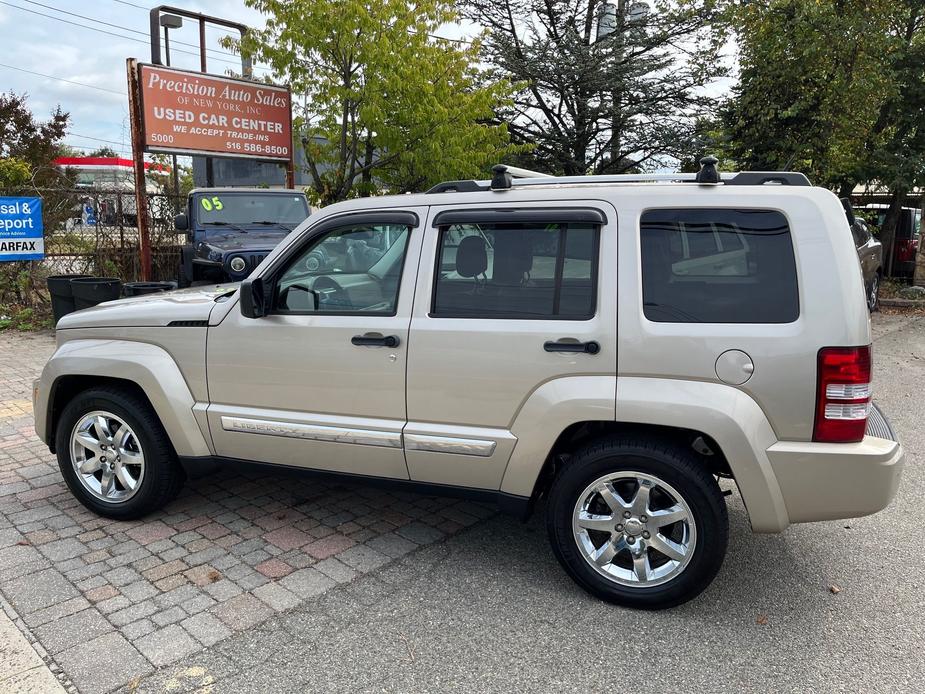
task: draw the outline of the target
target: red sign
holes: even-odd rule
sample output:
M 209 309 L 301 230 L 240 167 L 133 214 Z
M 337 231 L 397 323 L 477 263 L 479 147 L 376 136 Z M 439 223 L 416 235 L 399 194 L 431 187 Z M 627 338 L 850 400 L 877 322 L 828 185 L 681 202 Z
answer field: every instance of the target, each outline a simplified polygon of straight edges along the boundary
M 291 96 L 289 88 L 149 65 L 140 65 L 139 72 L 143 117 L 144 144 L 147 151 L 288 160 L 292 157 Z

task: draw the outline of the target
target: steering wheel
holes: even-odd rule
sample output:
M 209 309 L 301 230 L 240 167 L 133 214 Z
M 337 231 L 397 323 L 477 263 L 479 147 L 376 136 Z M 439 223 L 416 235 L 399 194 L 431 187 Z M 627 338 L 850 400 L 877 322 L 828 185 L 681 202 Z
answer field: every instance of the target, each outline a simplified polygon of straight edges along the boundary
M 320 302 L 320 298 L 317 292 L 305 285 L 301 284 L 291 284 L 283 292 L 282 298 L 285 309 L 297 311 L 304 310 L 317 310 Z M 305 305 L 301 305 L 304 301 Z
M 339 283 L 329 276 L 321 276 L 316 279 L 313 285 L 314 292 L 318 295 L 319 303 L 351 307 L 351 300 L 349 294 Z

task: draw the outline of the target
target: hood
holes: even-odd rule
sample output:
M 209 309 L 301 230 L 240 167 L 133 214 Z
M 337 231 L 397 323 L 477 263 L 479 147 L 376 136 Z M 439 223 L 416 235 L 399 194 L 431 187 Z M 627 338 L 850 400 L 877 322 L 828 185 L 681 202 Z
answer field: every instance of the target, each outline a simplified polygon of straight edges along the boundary
M 63 317 L 56 326 L 57 330 L 80 328 L 115 327 L 160 327 L 178 321 L 207 321 L 219 298 L 234 292 L 238 286 L 238 282 L 204 286 L 127 298 L 102 303 L 94 307 L 69 314 Z
M 287 229 L 261 227 L 257 229 L 249 229 L 246 233 L 240 232 L 225 232 L 218 234 L 210 233 L 199 243 L 213 249 L 227 252 L 257 250 L 268 251 L 272 249 L 291 232 Z

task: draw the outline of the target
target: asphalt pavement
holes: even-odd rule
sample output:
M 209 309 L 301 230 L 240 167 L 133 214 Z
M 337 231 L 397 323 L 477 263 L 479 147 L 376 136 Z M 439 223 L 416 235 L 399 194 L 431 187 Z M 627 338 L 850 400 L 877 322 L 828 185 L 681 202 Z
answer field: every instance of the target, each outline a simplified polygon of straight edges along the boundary
M 655 613 L 617 608 L 587 596 L 564 575 L 547 545 L 541 512 L 526 524 L 496 515 L 440 542 L 425 547 L 174 664 L 131 683 L 124 691 L 301 692 L 748 692 L 925 692 L 925 561 L 921 550 L 925 521 L 923 394 L 925 390 L 925 317 L 880 314 L 874 318 L 875 400 L 889 417 L 907 450 L 906 468 L 898 496 L 889 509 L 867 518 L 793 526 L 781 535 L 752 535 L 739 495 L 729 497 L 731 533 L 727 558 L 719 576 L 703 595 L 682 607 Z

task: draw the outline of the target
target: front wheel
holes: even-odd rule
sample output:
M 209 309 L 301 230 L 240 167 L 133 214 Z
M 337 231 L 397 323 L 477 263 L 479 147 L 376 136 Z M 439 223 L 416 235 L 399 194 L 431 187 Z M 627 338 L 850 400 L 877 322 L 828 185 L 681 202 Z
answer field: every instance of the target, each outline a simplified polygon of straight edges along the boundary
M 692 599 L 706 588 L 722 566 L 728 538 L 728 516 L 723 496 L 712 476 L 688 450 L 666 443 L 631 439 L 613 439 L 594 443 L 577 452 L 557 476 L 550 490 L 547 512 L 547 527 L 552 547 L 561 564 L 576 582 L 597 597 L 624 606 L 647 609 L 669 608 Z
M 102 387 L 80 393 L 69 402 L 62 412 L 56 428 L 56 448 L 60 470 L 70 490 L 83 505 L 101 515 L 122 520 L 136 519 L 160 508 L 176 495 L 183 483 L 183 474 L 163 427 L 148 403 L 129 390 L 116 387 Z

